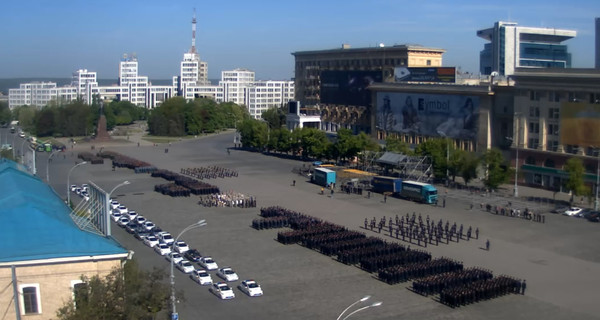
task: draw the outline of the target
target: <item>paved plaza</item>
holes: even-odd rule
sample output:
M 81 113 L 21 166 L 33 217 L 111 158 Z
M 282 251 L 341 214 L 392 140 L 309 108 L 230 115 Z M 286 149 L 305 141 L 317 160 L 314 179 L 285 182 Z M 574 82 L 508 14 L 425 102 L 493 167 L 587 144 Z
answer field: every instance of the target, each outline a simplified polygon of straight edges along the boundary
M 233 149 L 229 155 L 226 148 L 232 146 L 233 132 L 216 135 L 156 146 L 149 143 L 138 145 L 135 136 L 127 143 L 113 143 L 95 147 L 119 152 L 151 163 L 159 168 L 178 172 L 182 168 L 216 165 L 239 171 L 239 177 L 203 180 L 219 187 L 223 191 L 233 191 L 257 197 L 257 209 L 205 207 L 198 205 L 198 197 L 173 198 L 154 192 L 154 186 L 166 181 L 119 167 L 113 172 L 109 160 L 102 165 L 87 165 L 76 168 L 71 176 L 71 183 L 81 184 L 91 180 L 107 191 L 126 179 L 132 184 L 118 189 L 113 196 L 120 202 L 142 214 L 175 236 L 185 227 L 201 219 L 206 219 L 208 226 L 187 232 L 182 238 L 204 255 L 210 255 L 222 266 L 232 266 L 242 279 L 255 279 L 262 285 L 265 296 L 251 299 L 235 289 L 235 300 L 221 301 L 177 270 L 176 288 L 184 292 L 185 300 L 177 304 L 181 319 L 335 319 L 343 309 L 365 295 L 372 295 L 370 302 L 383 301 L 381 306 L 356 315 L 364 319 L 600 319 L 600 307 L 596 302 L 600 285 L 600 225 L 580 219 L 547 213 L 543 224 L 505 216 L 493 215 L 470 205 L 481 201 L 473 201 L 461 191 L 448 190 L 446 208 L 424 205 L 388 197 L 385 204 L 381 195 L 363 196 L 336 192 L 333 198 L 319 194 L 320 188 L 291 171 L 302 162 Z M 415 213 L 479 229 L 480 239 L 424 247 L 436 257 L 449 257 L 464 262 L 465 267 L 483 267 L 492 270 L 495 276 L 504 274 L 527 280 L 528 286 L 525 295 L 510 295 L 454 309 L 407 290 L 410 283 L 389 285 L 355 266 L 344 265 L 329 257 L 297 245 L 284 245 L 274 240 L 281 229 L 257 230 L 250 227 L 252 220 L 258 218 L 259 208 L 269 206 L 279 206 L 314 216 L 390 241 L 397 241 L 413 248 L 418 246 L 361 228 L 365 218 L 393 217 L 397 214 Z M 83 144 L 55 156 L 50 166 L 51 185 L 61 197 L 65 197 L 67 173 L 75 163 L 77 151 L 90 151 L 91 144 Z M 168 262 L 119 228 L 113 225 L 114 236 L 126 248 L 135 251 L 135 257 L 144 268 L 159 267 L 168 272 Z M 38 153 L 38 175 L 44 177 L 47 154 Z M 482 250 L 487 238 L 491 244 L 491 251 Z

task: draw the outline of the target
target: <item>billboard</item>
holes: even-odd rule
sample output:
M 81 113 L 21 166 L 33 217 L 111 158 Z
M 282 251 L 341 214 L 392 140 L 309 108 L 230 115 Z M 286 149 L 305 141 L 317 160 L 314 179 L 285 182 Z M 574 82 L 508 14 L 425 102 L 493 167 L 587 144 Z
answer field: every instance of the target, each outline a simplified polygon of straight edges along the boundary
M 456 71 L 455 67 L 396 67 L 394 70 L 394 78 L 396 82 L 408 81 L 421 82 L 432 82 L 451 83 L 455 83 L 456 77 Z
M 390 131 L 427 136 L 445 136 L 457 139 L 471 140 L 476 137 L 477 131 L 480 100 L 478 96 L 448 95 L 409 93 L 378 92 L 377 97 L 377 109 L 376 116 L 378 130 Z
M 600 104 L 573 102 L 562 102 L 560 112 L 560 143 L 564 145 L 593 146 L 600 146 Z
M 382 82 L 382 71 L 322 71 L 320 77 L 320 102 L 326 104 L 352 105 L 363 106 L 367 106 L 371 104 L 371 91 L 366 89 L 369 85 L 375 82 Z

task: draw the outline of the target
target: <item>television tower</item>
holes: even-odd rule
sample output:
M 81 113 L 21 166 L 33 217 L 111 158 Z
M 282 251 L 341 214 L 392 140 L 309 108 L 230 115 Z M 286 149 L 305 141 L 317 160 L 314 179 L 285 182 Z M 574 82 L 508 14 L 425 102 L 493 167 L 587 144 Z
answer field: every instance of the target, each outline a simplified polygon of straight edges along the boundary
M 192 21 L 192 44 L 190 52 L 192 53 L 196 53 L 196 48 L 195 44 L 196 40 L 196 16 L 195 7 Z

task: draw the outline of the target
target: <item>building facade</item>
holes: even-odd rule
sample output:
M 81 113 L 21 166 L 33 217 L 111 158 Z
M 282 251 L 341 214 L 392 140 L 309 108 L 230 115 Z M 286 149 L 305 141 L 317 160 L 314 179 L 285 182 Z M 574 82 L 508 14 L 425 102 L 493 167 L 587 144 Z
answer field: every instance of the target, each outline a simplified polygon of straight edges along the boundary
M 496 72 L 500 75 L 512 75 L 516 68 L 571 68 L 571 56 L 566 45 L 561 43 L 576 36 L 576 31 L 563 29 L 547 28 L 522 27 L 513 22 L 504 22 L 500 21 L 495 23 L 493 27 L 477 31 L 477 36 L 488 41 L 480 53 L 480 73 L 486 75 Z
M 114 239 L 79 229 L 70 216 L 70 210 L 50 187 L 18 165 L 10 160 L 2 159 L 0 163 L 0 204 L 2 208 L 0 215 L 0 238 L 4 246 L 0 253 L 0 284 L 4 290 L 0 291 L 0 303 L 3 307 L 3 317 L 7 319 L 30 319 L 39 320 L 56 318 L 56 312 L 66 303 L 74 298 L 74 288 L 84 284 L 81 277 L 106 276 L 115 268 L 121 267 L 128 257 L 130 253 L 118 244 Z
M 295 97 L 307 111 L 314 107 L 322 116 L 321 129 L 334 132 L 341 128 L 347 128 L 356 132 L 363 131 L 371 134 L 370 118 L 371 114 L 371 100 L 366 88 L 368 83 L 394 81 L 394 70 L 398 67 L 438 67 L 442 65 L 442 56 L 445 50 L 436 48 L 430 48 L 417 45 L 397 45 L 388 47 L 383 44 L 377 47 L 363 48 L 352 48 L 348 45 L 344 45 L 339 49 L 294 52 L 295 62 Z M 352 87 L 348 90 L 361 91 L 353 95 L 345 95 L 345 99 L 339 96 L 327 99 L 323 90 L 337 85 Z M 348 78 L 344 84 L 344 77 Z
M 515 111 L 512 129 L 514 139 L 511 146 L 512 163 L 517 165 L 522 173 L 519 183 L 561 191 L 568 176 L 563 169 L 568 159 L 575 157 L 581 159 L 585 168 L 585 183 L 593 188 L 597 180 L 600 143 L 600 69 L 517 69 L 513 77 L 515 81 L 514 107 Z M 518 160 L 515 154 L 519 149 Z

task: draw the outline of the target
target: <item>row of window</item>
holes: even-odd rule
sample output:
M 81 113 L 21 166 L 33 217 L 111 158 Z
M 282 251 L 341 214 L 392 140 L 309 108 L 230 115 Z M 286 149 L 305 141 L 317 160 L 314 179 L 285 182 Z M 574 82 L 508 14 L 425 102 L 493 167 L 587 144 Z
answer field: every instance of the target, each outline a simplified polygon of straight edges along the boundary
M 549 102 L 559 102 L 562 100 L 567 99 L 567 101 L 575 102 L 580 101 L 588 101 L 591 103 L 600 103 L 600 93 L 593 93 L 573 92 L 563 93 L 555 91 L 551 91 L 547 92 L 530 90 L 529 93 L 529 99 L 532 101 L 540 101 L 542 98 L 547 96 Z

